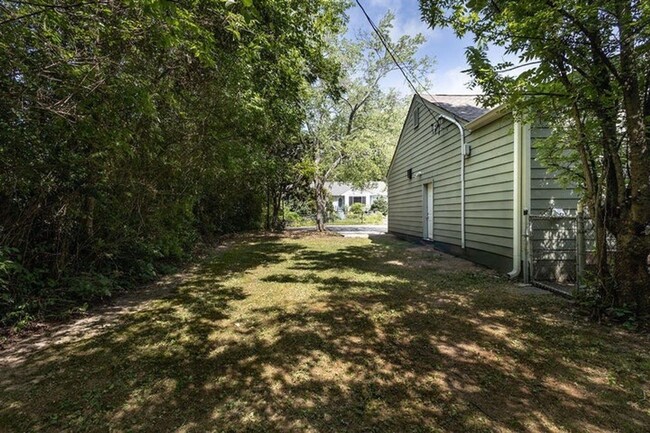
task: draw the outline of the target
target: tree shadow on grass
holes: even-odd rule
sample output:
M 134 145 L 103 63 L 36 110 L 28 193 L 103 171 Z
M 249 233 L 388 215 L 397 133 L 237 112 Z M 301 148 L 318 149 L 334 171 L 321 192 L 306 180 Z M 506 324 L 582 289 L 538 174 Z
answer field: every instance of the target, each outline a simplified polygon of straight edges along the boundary
M 428 248 L 417 248 L 389 237 L 375 237 L 371 242 L 339 240 L 328 246 L 307 238 L 284 242 L 266 238 L 231 249 L 181 286 L 175 296 L 129 318 L 122 325 L 97 337 L 35 353 L 25 364 L 8 367 L 1 373 L 0 426 L 12 430 L 90 430 L 145 431 L 301 432 L 488 431 L 646 431 L 650 421 L 649 408 L 640 391 L 647 388 L 648 352 L 641 339 L 572 320 L 567 302 L 553 297 L 517 295 L 500 277 L 473 267 L 453 272 L 442 261 L 451 260 Z M 296 295 L 309 290 L 307 302 Z

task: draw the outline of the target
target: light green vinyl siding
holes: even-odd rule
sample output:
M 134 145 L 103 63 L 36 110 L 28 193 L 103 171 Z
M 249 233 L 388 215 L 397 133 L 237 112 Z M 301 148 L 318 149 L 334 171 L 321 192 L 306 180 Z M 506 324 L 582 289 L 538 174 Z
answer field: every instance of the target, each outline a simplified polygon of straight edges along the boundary
M 411 118 L 413 110 L 412 106 L 388 176 L 388 188 L 389 210 L 388 225 L 389 231 L 419 237 L 423 235 L 424 215 L 423 208 L 422 185 L 433 180 L 434 241 L 460 246 L 461 242 L 460 207 L 460 135 L 457 127 L 448 121 L 444 121 L 440 134 L 433 134 L 431 114 L 423 107 L 420 111 L 420 127 L 415 129 Z M 507 116 L 468 134 L 466 142 L 472 146 L 471 156 L 465 159 L 465 221 L 466 247 L 476 249 L 505 257 L 512 257 L 513 155 L 512 118 Z M 406 174 L 410 167 L 413 171 L 413 179 L 409 180 Z M 416 177 L 417 171 L 422 173 L 420 178 Z
M 466 247 L 480 250 L 506 257 L 512 257 L 513 197 L 513 122 L 511 116 L 505 116 L 483 127 L 471 132 L 466 139 L 471 146 L 471 154 L 465 161 L 465 219 Z
M 573 188 L 563 188 L 555 179 L 555 174 L 543 166 L 536 158 L 535 141 L 541 139 L 548 137 L 550 132 L 548 128 L 538 125 L 531 127 L 531 139 L 532 143 L 531 156 L 531 214 L 536 215 L 543 214 L 553 207 L 560 208 L 569 213 L 575 214 L 578 197 Z
M 444 119 L 440 132 L 434 134 L 432 126 L 434 119 L 431 113 L 420 101 L 413 100 L 388 176 L 388 199 L 389 203 L 388 220 L 388 231 L 419 237 L 423 236 L 424 217 L 423 206 L 423 184 L 433 181 L 434 240 L 460 246 L 460 135 L 457 127 Z M 414 108 L 417 103 L 420 107 L 420 120 L 418 128 L 414 128 L 413 117 Z M 407 176 L 407 169 L 412 169 L 413 177 L 409 180 Z M 421 171 L 421 177 L 415 176 Z
M 445 120 L 439 134 L 434 134 L 432 128 L 433 118 L 429 111 L 420 104 L 420 128 L 414 128 L 412 117 L 414 105 L 423 103 L 414 99 L 388 174 L 388 194 L 389 206 L 388 231 L 422 238 L 425 214 L 423 207 L 423 184 L 433 182 L 433 241 L 459 246 L 461 242 L 460 197 L 460 135 L 456 126 Z M 507 268 L 513 256 L 514 130 L 512 115 L 506 115 L 466 134 L 466 143 L 471 146 L 471 155 L 465 159 L 465 222 L 466 256 L 494 267 Z M 577 197 L 572 188 L 562 188 L 555 179 L 554 173 L 543 167 L 535 158 L 534 142 L 548 135 L 548 128 L 537 126 L 531 128 L 530 195 L 522 193 L 530 197 L 532 214 L 540 214 L 552 206 L 575 212 Z M 413 169 L 413 179 L 407 179 L 407 169 Z

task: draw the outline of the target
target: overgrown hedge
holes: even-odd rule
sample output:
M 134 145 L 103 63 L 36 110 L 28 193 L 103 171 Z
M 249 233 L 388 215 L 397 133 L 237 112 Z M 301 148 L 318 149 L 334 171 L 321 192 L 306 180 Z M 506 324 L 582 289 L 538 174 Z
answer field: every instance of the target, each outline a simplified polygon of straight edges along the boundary
M 309 81 L 336 70 L 322 56 L 325 35 L 338 26 L 342 7 L 335 2 L 275 0 L 248 2 L 224 2 L 219 0 L 166 2 L 133 0 L 129 2 L 60 3 L 58 8 L 34 3 L 3 3 L 0 33 L 0 325 L 17 325 L 38 317 L 68 311 L 159 275 L 186 258 L 199 238 L 261 226 L 268 198 L 287 191 L 287 184 L 296 184 L 291 161 L 301 156 L 295 145 L 303 114 L 299 102 Z

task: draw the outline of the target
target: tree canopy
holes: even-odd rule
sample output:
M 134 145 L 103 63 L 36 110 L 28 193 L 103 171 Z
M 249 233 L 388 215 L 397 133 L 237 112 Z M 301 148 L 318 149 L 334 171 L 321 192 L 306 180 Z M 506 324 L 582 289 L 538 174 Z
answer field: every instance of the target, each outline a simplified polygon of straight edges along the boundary
M 475 44 L 466 50 L 474 85 L 479 86 L 485 91 L 484 100 L 488 105 L 505 104 L 520 118 L 531 122 L 542 121 L 551 127 L 553 134 L 540 148 L 539 156 L 548 164 L 562 172 L 566 180 L 574 182 L 583 192 L 585 202 L 597 227 L 597 268 L 598 286 L 597 303 L 600 307 L 632 310 L 640 316 L 650 316 L 650 276 L 647 263 L 650 252 L 650 80 L 650 10 L 648 2 L 635 0 L 547 0 L 542 3 L 528 0 L 462 1 L 436 0 L 420 0 L 423 18 L 433 26 L 450 26 L 460 35 L 473 34 Z M 522 65 L 514 66 L 511 62 L 491 63 L 488 54 L 488 43 L 504 47 L 506 54 L 515 56 Z M 608 256 L 606 238 L 608 232 L 616 238 L 617 252 Z M 508 74 L 514 69 L 524 71 L 517 75 Z
M 359 187 L 372 181 L 377 181 L 385 178 L 391 156 L 406 114 L 406 101 L 393 90 L 384 91 L 379 84 L 391 73 L 399 69 L 378 34 L 364 31 L 351 38 L 343 37 L 331 46 L 330 56 L 342 67 L 336 87 L 325 81 L 319 81 L 313 86 L 308 101 L 305 140 L 309 142 L 312 149 L 309 158 L 308 168 L 316 198 L 318 228 L 323 230 L 326 213 L 326 182 L 336 180 L 350 183 Z M 389 12 L 379 22 L 378 31 L 386 41 L 392 53 L 405 69 L 414 72 L 423 82 L 432 68 L 433 62 L 428 56 L 417 58 L 416 53 L 425 40 L 422 34 L 404 35 L 392 42 L 389 37 L 395 15 Z
M 345 4 L 335 0 L 290 0 L 200 1 L 133 0 L 126 2 L 30 2 L 1 0 L 0 9 L 0 314 L 3 324 L 19 323 L 40 312 L 66 308 L 108 295 L 116 289 L 152 277 L 188 254 L 197 240 L 230 231 L 260 227 L 273 198 L 291 189 L 295 179 L 293 164 L 301 159 L 300 133 L 305 117 L 302 102 L 312 82 L 319 79 L 335 81 L 339 67 L 324 55 L 329 38 L 343 27 Z

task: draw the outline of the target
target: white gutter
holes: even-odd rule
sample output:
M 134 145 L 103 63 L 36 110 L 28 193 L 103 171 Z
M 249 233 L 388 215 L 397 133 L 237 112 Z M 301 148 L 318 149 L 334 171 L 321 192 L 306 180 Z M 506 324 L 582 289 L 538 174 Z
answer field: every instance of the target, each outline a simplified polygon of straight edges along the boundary
M 522 126 L 522 204 L 523 209 L 530 210 L 531 206 L 531 146 L 532 142 L 531 133 L 531 124 L 529 123 Z
M 521 239 L 522 235 L 521 230 L 522 225 L 521 220 L 522 209 L 521 191 L 522 139 L 522 125 L 517 120 L 514 124 L 514 144 L 513 179 L 513 270 L 507 274 L 513 279 L 519 276 L 521 269 Z
M 460 197 L 461 213 L 460 220 L 461 242 L 461 248 L 465 250 L 465 178 L 465 165 L 464 161 L 466 156 L 465 153 L 465 131 L 462 125 L 455 119 L 439 113 L 439 117 L 446 119 L 457 126 L 459 130 L 461 139 L 460 142 L 460 190 Z

